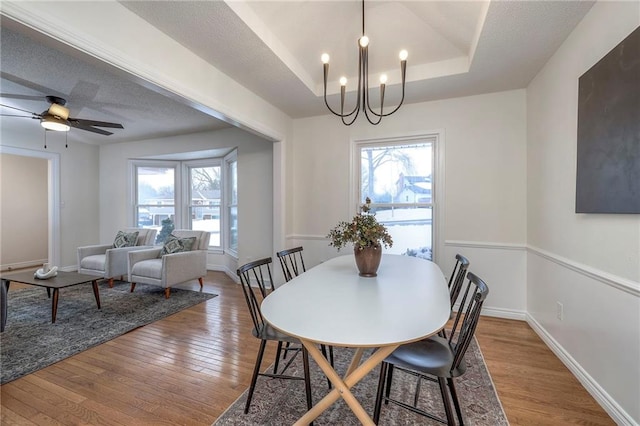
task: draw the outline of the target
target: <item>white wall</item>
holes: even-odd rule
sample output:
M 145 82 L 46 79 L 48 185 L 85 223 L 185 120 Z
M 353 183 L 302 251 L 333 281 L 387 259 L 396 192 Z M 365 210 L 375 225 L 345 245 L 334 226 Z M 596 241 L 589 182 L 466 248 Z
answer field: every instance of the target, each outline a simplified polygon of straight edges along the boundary
M 526 102 L 524 89 L 477 96 L 406 105 L 375 128 L 362 119 L 351 127 L 344 126 L 336 117 L 326 116 L 295 120 L 293 143 L 288 152 L 292 162 L 292 183 L 288 189 L 293 195 L 293 219 L 286 231 L 288 246 L 299 244 L 305 246 L 305 258 L 311 266 L 336 255 L 336 250 L 328 246 L 325 234 L 340 220 L 348 220 L 355 212 L 351 199 L 351 158 L 352 140 L 392 137 L 440 132 L 445 151 L 445 192 L 444 231 L 445 253 L 439 255 L 441 268 L 447 275 L 452 270 L 455 253 L 461 252 L 469 257 L 472 269 L 487 281 L 491 289 L 491 295 L 485 304 L 487 312 L 524 319 L 525 300 L 526 194 Z
M 72 267 L 77 263 L 76 258 L 77 248 L 84 241 L 97 241 L 99 232 L 98 161 L 98 147 L 82 143 L 70 143 L 68 148 L 64 148 L 65 142 L 64 132 L 47 132 L 47 149 L 43 149 L 43 130 L 36 121 L 30 121 L 27 125 L 12 131 L 13 126 L 0 126 L 0 145 L 7 147 L 14 147 L 25 151 L 24 155 L 28 155 L 28 151 L 33 151 L 33 157 L 43 153 L 59 154 L 59 168 L 58 172 L 59 186 L 59 204 L 53 207 L 59 214 L 60 229 L 54 230 L 60 237 L 54 249 L 57 259 L 50 259 L 61 267 Z
M 640 215 L 575 214 L 575 196 L 578 78 L 606 54 L 640 24 L 640 2 L 599 2 L 592 9 L 527 88 L 527 142 L 528 244 L 527 309 L 529 321 L 619 424 L 637 424 L 640 420 Z M 564 321 L 557 318 L 557 301 L 564 305 Z
M 0 153 L 0 269 L 5 270 L 9 268 L 13 269 L 41 264 L 48 261 L 48 163 L 47 159 Z
M 208 254 L 208 268 L 214 270 L 223 270 L 234 276 L 239 262 L 270 256 L 273 250 L 273 143 L 242 130 L 232 128 L 218 131 L 102 146 L 100 151 L 100 240 L 105 243 L 111 242 L 120 228 L 132 225 L 133 219 L 132 213 L 127 207 L 129 189 L 129 159 L 140 159 L 145 157 L 233 147 L 238 148 L 239 240 L 238 262 L 228 256 Z

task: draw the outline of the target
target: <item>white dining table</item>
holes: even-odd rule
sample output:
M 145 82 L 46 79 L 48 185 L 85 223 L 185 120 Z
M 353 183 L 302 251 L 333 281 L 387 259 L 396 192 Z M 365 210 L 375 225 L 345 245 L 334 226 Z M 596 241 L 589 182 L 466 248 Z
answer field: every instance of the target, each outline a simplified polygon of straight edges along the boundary
M 261 310 L 263 316 L 273 327 L 300 340 L 334 386 L 331 391 L 299 420 L 296 425 L 309 424 L 341 396 L 362 424 L 373 424 L 371 418 L 349 390 L 380 363 L 400 345 L 426 338 L 435 334 L 444 327 L 449 318 L 450 308 L 448 287 L 442 272 L 436 264 L 428 260 L 399 255 L 383 255 L 376 277 L 359 277 L 353 254 L 331 259 L 312 268 L 278 288 L 262 301 Z M 341 378 L 318 349 L 318 344 L 357 349 L 343 379 Z M 362 360 L 366 348 L 377 348 L 366 360 Z

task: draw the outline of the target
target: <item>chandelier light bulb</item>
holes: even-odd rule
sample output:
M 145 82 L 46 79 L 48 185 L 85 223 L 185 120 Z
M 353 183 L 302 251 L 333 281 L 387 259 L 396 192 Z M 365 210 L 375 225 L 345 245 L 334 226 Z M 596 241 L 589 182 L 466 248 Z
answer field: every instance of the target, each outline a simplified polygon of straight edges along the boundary
M 380 77 L 380 84 L 386 84 L 387 80 L 387 76 L 386 74 L 382 74 Z
M 408 56 L 408 54 L 407 50 L 401 50 L 399 54 L 399 57 L 401 61 L 403 61 L 407 60 Z
M 329 63 L 330 57 L 327 53 L 323 53 L 321 56 L 321 60 L 323 64 L 325 64 Z
M 342 76 L 344 77 L 341 77 L 339 81 L 341 86 L 346 86 L 347 82 L 347 81 L 346 77 Z
M 360 38 L 359 42 L 360 46 L 364 48 L 368 46 L 369 42 L 369 38 L 365 35 L 364 35 Z

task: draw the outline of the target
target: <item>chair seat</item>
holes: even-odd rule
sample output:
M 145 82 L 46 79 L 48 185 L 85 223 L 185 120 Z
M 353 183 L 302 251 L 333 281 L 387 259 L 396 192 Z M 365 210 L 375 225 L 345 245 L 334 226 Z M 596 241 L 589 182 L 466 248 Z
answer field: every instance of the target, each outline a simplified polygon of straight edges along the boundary
M 300 343 L 299 339 L 285 334 L 279 331 L 268 324 L 264 323 L 260 329 L 253 328 L 252 332 L 253 336 L 265 340 L 276 341 L 280 341 L 294 343 Z
M 148 277 L 153 278 L 160 280 L 162 277 L 162 258 L 156 258 L 154 259 L 150 259 L 138 262 L 134 264 L 131 270 L 131 275 Z
M 82 259 L 80 263 L 80 267 L 84 269 L 89 269 L 99 271 L 105 271 L 106 255 L 104 254 L 100 254 L 94 255 L 87 256 Z
M 466 369 L 466 364 L 464 360 L 452 371 L 449 370 L 453 362 L 455 354 L 449 345 L 447 340 L 437 336 L 434 336 L 427 339 L 400 346 L 390 355 L 384 360 L 398 367 L 403 368 L 439 377 L 457 377 L 463 374 Z

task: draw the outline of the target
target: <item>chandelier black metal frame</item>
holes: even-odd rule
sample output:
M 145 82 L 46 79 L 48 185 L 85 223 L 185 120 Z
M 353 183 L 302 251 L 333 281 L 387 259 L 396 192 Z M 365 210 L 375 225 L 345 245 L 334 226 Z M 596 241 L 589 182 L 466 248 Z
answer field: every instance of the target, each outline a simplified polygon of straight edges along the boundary
M 321 58 L 323 63 L 324 79 L 324 100 L 325 104 L 331 113 L 341 118 L 343 124 L 349 126 L 355 122 L 361 110 L 363 111 L 367 119 L 371 124 L 376 125 L 380 123 L 383 117 L 386 117 L 396 112 L 403 103 L 405 95 L 406 60 L 408 55 L 406 50 L 402 50 L 399 55 L 400 59 L 402 84 L 402 97 L 397 107 L 390 112 L 384 114 L 384 100 L 387 77 L 385 73 L 380 76 L 380 113 L 378 113 L 371 108 L 369 101 L 368 60 L 368 51 L 369 39 L 365 34 L 365 9 L 364 0 L 362 2 L 362 35 L 358 40 L 359 59 L 358 72 L 357 100 L 354 109 L 349 112 L 345 113 L 344 108 L 346 92 L 346 86 L 347 80 L 345 76 L 340 78 L 341 91 L 340 112 L 337 112 L 332 109 L 327 100 L 327 83 L 329 68 L 329 55 L 325 52 Z

